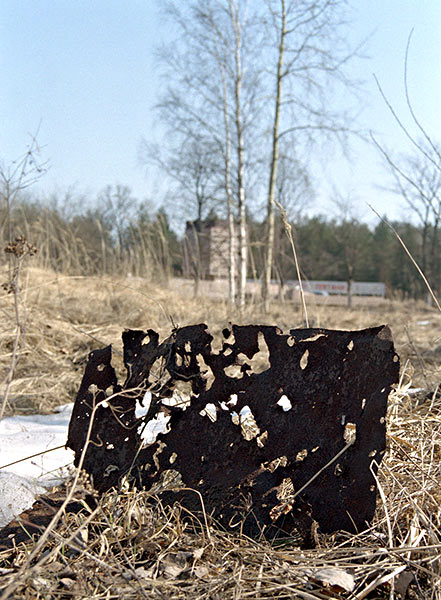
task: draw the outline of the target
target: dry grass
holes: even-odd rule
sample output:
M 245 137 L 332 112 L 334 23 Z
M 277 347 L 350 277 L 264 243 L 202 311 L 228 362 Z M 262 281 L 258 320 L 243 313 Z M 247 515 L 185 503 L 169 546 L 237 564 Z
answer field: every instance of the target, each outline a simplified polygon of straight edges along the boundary
M 132 490 L 128 487 L 107 493 L 93 510 L 85 504 L 83 513 L 62 515 L 43 546 L 27 564 L 34 542 L 0 554 L 0 574 L 5 591 L 3 597 L 52 599 L 59 598 L 306 598 L 407 598 L 441 599 L 441 395 L 436 387 L 441 380 L 441 315 L 422 304 L 388 302 L 382 306 L 372 305 L 348 309 L 321 305 L 307 307 L 314 326 L 352 330 L 389 322 L 402 360 L 402 381 L 390 399 L 388 417 L 388 451 L 378 474 L 379 502 L 372 528 L 354 537 L 341 532 L 332 536 L 319 535 L 319 546 L 313 550 L 300 550 L 291 539 L 276 546 L 264 540 L 249 540 L 239 532 L 225 532 L 211 520 L 185 514 L 180 506 L 164 507 L 159 496 Z M 270 316 L 263 317 L 257 306 L 250 306 L 242 317 L 230 313 L 227 304 L 221 301 L 197 300 L 162 289 L 140 279 L 111 279 L 67 277 L 32 268 L 23 275 L 23 301 L 26 312 L 26 335 L 14 376 L 8 412 L 50 411 L 56 406 L 73 400 L 89 350 L 112 342 L 116 351 L 121 351 L 120 336 L 123 328 L 154 328 L 164 336 L 172 326 L 206 322 L 215 333 L 229 321 L 247 323 L 276 323 L 284 329 L 301 325 L 300 306 L 276 304 Z M 0 362 L 2 373 L 8 369 L 14 335 L 13 305 L 10 294 L 0 297 Z M 354 579 L 355 587 L 351 593 L 325 584 L 320 571 L 324 567 L 338 568 Z M 426 388 L 419 394 L 408 393 L 409 385 Z

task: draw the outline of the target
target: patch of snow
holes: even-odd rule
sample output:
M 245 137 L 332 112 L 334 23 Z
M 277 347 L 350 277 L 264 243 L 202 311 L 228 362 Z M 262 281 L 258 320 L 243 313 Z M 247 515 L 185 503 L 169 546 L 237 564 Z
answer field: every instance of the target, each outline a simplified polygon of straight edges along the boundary
M 431 321 L 429 320 L 421 320 L 416 322 L 416 324 L 420 326 L 426 326 L 431 324 Z
M 8 471 L 0 471 L 0 528 L 5 526 L 11 522 L 18 514 L 31 507 L 37 497 L 45 492 L 45 487 L 38 484 L 38 480 L 20 476 Z
M 68 473 L 68 469 L 73 461 L 73 451 L 61 448 L 54 451 L 19 462 L 0 470 L 0 527 L 7 525 L 13 518 L 32 505 L 36 498 L 45 490 L 61 483 Z M 0 467 L 66 443 L 68 425 L 73 407 L 73 403 L 58 407 L 56 414 L 48 415 L 17 416 L 4 418 L 0 423 Z

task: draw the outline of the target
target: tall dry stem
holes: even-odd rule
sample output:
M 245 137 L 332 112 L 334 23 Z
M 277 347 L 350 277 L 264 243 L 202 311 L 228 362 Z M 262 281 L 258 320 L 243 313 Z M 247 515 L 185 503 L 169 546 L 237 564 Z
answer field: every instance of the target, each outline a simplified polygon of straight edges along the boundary
M 430 295 L 434 302 L 438 310 L 441 312 L 441 307 L 433 290 L 428 280 L 409 250 L 403 240 L 398 233 L 390 223 L 382 217 L 380 215 L 372 206 L 373 205 L 368 204 L 372 211 L 380 218 L 382 222 L 386 224 L 394 234 L 403 248 L 406 253 L 417 270 L 428 290 Z
M 2 286 L 13 298 L 15 326 L 15 331 L 9 368 L 4 383 L 4 389 L 0 405 L 0 419 L 1 421 L 9 401 L 10 390 L 16 368 L 19 358 L 20 350 L 24 340 L 26 324 L 26 308 L 22 298 L 20 286 L 20 276 L 23 263 L 25 257 L 34 255 L 37 251 L 35 247 L 27 242 L 26 238 L 22 236 L 6 246 L 5 251 L 10 258 L 10 266 L 9 281 Z
M 288 220 L 286 211 L 282 205 L 275 199 L 275 203 L 278 208 L 279 209 L 284 227 L 291 245 L 295 263 L 297 276 L 299 284 L 299 288 L 301 301 L 302 313 L 302 320 L 307 329 L 309 327 L 309 322 L 305 298 L 299 263 L 296 248 L 293 237 L 292 232 L 292 227 Z

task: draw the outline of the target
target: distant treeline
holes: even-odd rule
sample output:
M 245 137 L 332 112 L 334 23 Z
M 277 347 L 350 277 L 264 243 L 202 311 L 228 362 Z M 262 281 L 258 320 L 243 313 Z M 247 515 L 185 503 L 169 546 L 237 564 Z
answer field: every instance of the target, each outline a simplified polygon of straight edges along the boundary
M 292 224 L 294 238 L 301 265 L 302 277 L 313 280 L 366 281 L 379 281 L 386 284 L 388 296 L 422 298 L 427 296 L 427 288 L 405 252 L 397 237 L 387 224 L 380 220 L 374 229 L 355 219 L 346 220 L 328 219 L 323 216 L 313 216 Z M 438 230 L 430 226 L 425 229 L 408 222 L 392 222 L 391 224 L 423 271 L 436 292 L 440 292 L 441 260 L 441 245 Z M 297 279 L 292 251 L 283 223 L 279 220 L 275 240 L 274 277 L 283 281 L 289 279 Z M 262 233 L 264 224 L 253 223 L 249 226 L 252 254 L 257 274 L 259 274 L 263 263 Z
M 7 243 L 10 234 L 12 238 L 23 235 L 38 248 L 37 255 L 32 258 L 33 264 L 65 273 L 86 275 L 105 274 L 130 274 L 162 282 L 173 276 L 191 277 L 191 273 L 185 272 L 183 241 L 170 226 L 166 210 L 153 211 L 130 197 L 128 188 L 115 189 L 108 188 L 93 208 L 74 203 L 44 203 L 33 197 L 22 198 L 11 207 L 9 216 L 4 207 L 0 214 L 2 246 Z M 404 297 L 420 298 L 426 295 L 424 284 L 396 237 L 387 225 L 380 221 L 374 229 L 355 219 L 346 220 L 328 219 L 323 216 L 304 217 L 291 225 L 298 253 L 303 277 L 314 280 L 331 280 L 380 281 L 385 283 L 389 294 Z M 437 229 L 430 227 L 423 228 L 406 222 L 393 222 L 393 226 L 425 273 L 435 291 L 440 292 L 441 246 Z M 291 246 L 282 221 L 277 219 L 276 228 L 273 278 L 281 282 L 297 278 Z M 264 264 L 264 223 L 248 218 L 248 277 L 261 278 Z

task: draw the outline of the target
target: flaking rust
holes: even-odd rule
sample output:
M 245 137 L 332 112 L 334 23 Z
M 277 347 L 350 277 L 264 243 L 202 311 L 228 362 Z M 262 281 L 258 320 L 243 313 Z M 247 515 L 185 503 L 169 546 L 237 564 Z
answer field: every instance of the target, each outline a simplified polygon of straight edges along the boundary
M 374 476 L 385 452 L 386 412 L 388 395 L 399 376 L 399 357 L 395 352 L 390 330 L 386 325 L 354 332 L 319 329 L 293 329 L 286 335 L 274 326 L 234 326 L 224 330 L 221 349 L 213 351 L 213 338 L 204 324 L 175 329 L 162 343 L 155 331 L 126 331 L 123 335 L 126 381 L 119 387 L 112 365 L 110 347 L 91 353 L 71 418 L 67 445 L 75 451 L 75 459 L 91 476 L 95 487 L 101 492 L 115 485 L 129 472 L 139 486 L 149 489 L 170 471 L 180 476 L 181 488 L 163 493 L 165 501 L 179 501 L 193 512 L 201 509 L 200 491 L 206 512 L 229 528 L 240 524 L 247 535 L 270 534 L 297 535 L 307 544 L 315 527 L 326 534 L 337 530 L 360 531 L 372 520 L 376 504 L 376 488 Z M 158 435 L 154 443 L 145 445 L 143 430 L 162 412 L 169 418 L 168 431 Z M 137 419 L 135 413 L 146 402 L 151 402 L 145 415 Z M 179 404 L 176 398 L 186 391 L 188 402 Z

